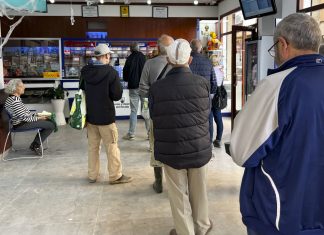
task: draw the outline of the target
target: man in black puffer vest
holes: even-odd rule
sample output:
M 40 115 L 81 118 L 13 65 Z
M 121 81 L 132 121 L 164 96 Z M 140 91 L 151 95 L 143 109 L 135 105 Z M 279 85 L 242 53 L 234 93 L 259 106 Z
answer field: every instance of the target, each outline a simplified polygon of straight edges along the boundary
M 206 164 L 208 163 L 212 155 L 210 142 L 209 127 L 210 99 L 209 100 L 210 84 L 206 79 L 200 76 L 192 74 L 189 68 L 190 55 L 191 49 L 189 43 L 183 39 L 178 39 L 167 47 L 167 57 L 169 62 L 173 67 L 167 74 L 165 78 L 156 82 L 151 86 L 149 100 L 151 117 L 153 121 L 153 129 L 155 141 L 154 146 L 155 158 L 165 164 L 164 169 L 168 188 L 169 198 L 175 225 L 175 229 L 170 230 L 170 235 L 193 235 L 198 234 L 205 235 L 211 230 L 212 226 L 208 213 L 208 203 L 206 186 L 207 168 Z

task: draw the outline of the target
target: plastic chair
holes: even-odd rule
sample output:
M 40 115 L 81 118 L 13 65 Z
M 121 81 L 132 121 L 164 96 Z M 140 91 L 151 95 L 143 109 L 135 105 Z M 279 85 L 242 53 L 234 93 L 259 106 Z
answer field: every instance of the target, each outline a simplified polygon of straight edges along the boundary
M 5 108 L 3 113 L 7 115 L 8 119 L 8 124 L 9 130 L 7 135 L 6 138 L 3 149 L 2 158 L 3 161 L 7 161 L 23 159 L 40 159 L 44 157 L 44 149 L 43 144 L 41 139 L 40 130 L 41 132 L 42 128 L 34 128 L 18 129 L 20 130 L 15 129 L 12 123 L 12 117 L 10 113 L 6 110 L 5 111 Z M 12 133 L 13 138 L 12 139 L 12 147 L 11 147 L 13 151 L 17 151 L 19 149 L 14 149 L 14 143 L 15 133 L 26 132 L 34 132 L 37 131 L 39 138 L 41 144 L 40 144 L 42 152 L 42 155 L 40 156 L 33 156 L 23 157 L 7 158 L 8 154 L 5 157 L 5 151 L 8 139 L 11 133 Z M 48 144 L 48 138 L 47 140 L 47 146 Z

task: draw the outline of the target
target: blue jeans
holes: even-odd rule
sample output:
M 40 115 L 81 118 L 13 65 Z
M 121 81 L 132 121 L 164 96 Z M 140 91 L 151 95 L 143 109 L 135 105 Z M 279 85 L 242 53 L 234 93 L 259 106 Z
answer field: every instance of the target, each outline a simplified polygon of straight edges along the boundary
M 212 107 L 211 112 L 209 118 L 210 138 L 212 143 L 213 135 L 213 117 L 216 123 L 217 131 L 216 136 L 216 140 L 217 140 L 221 141 L 223 132 L 223 124 L 221 110 L 213 108 Z
M 247 235 L 260 235 L 260 234 L 255 232 L 255 231 L 248 228 L 247 229 Z
M 130 118 L 130 122 L 128 134 L 131 136 L 134 136 L 135 134 L 136 127 L 137 121 L 137 115 L 139 104 L 140 99 L 141 101 L 141 108 L 142 110 L 143 102 L 143 97 L 142 99 L 139 95 L 138 89 L 129 89 L 130 108 L 131 109 Z M 147 134 L 149 131 L 149 120 L 145 120 L 144 118 L 145 123 L 145 127 L 147 131 Z

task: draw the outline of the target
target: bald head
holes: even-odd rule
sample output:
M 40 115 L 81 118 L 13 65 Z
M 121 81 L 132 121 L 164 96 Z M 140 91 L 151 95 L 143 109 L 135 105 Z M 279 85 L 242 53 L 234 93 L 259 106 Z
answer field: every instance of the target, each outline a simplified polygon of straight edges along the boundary
M 167 47 L 173 43 L 174 41 L 174 40 L 171 36 L 164 34 L 159 38 L 157 43 L 158 43 L 159 50 L 161 55 L 165 55 L 167 54 L 166 50 L 166 46 Z
M 201 41 L 197 39 L 193 39 L 190 44 L 191 48 L 193 52 L 200 53 L 202 49 L 202 45 Z

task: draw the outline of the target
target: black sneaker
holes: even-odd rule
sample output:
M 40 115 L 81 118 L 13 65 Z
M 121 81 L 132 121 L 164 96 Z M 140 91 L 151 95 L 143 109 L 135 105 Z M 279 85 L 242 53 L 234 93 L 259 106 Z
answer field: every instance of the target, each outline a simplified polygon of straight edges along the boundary
M 34 144 L 33 143 L 30 147 L 30 149 L 36 153 L 36 155 L 42 156 L 42 151 L 41 146 Z
M 214 147 L 221 148 L 221 141 L 216 139 L 213 141 L 213 143 Z

